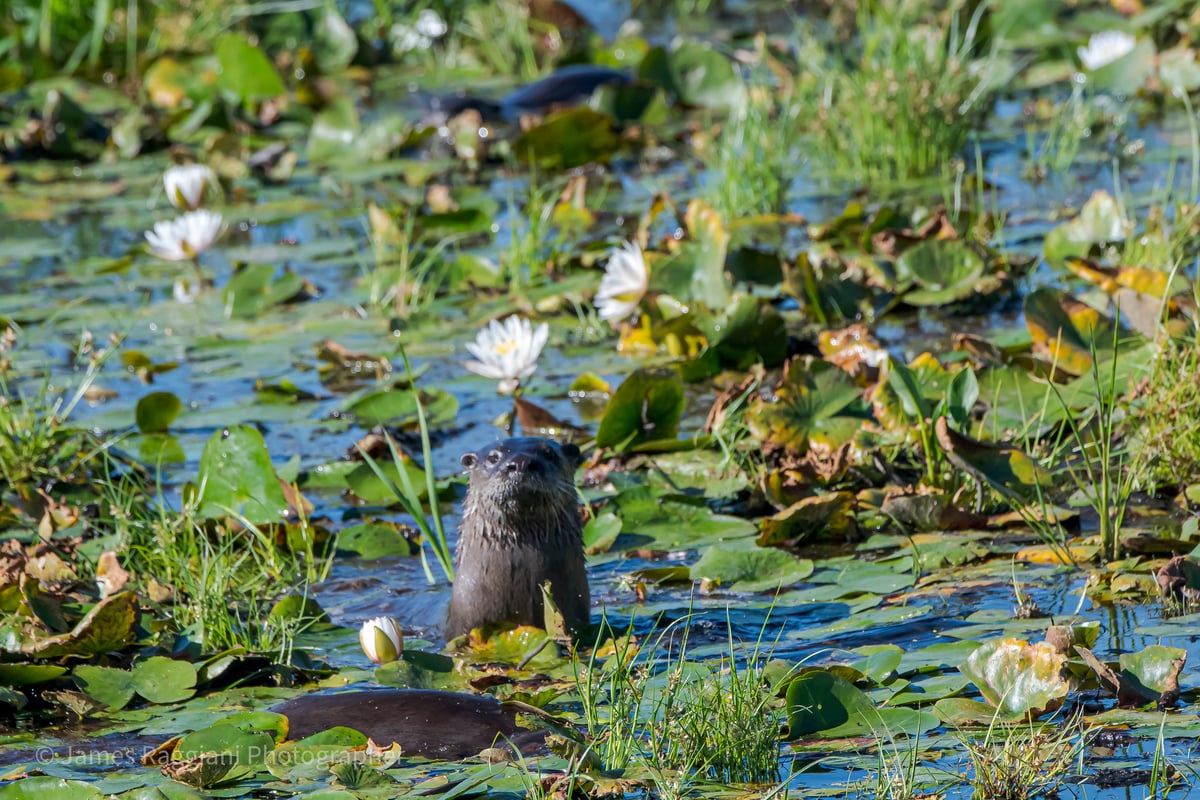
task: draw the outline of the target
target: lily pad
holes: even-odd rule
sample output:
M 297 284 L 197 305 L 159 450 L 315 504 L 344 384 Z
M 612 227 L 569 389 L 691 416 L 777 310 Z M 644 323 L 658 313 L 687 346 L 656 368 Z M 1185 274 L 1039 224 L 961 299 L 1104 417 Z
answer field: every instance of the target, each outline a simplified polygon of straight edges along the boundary
M 858 530 L 853 512 L 854 496 L 848 492 L 834 492 L 826 494 L 802 499 L 786 509 L 762 520 L 757 544 L 765 546 L 774 545 L 793 545 L 814 540 L 830 542 L 845 542 Z
M 152 392 L 139 399 L 135 411 L 136 424 L 139 430 L 144 433 L 165 433 L 182 409 L 182 403 L 176 395 L 170 392 Z
M 270 61 L 263 52 L 239 33 L 226 33 L 217 40 L 214 50 L 220 69 L 217 75 L 217 87 L 234 102 L 241 104 L 256 103 L 285 95 L 286 90 L 281 78 Z
M 281 521 L 289 506 L 261 434 L 254 427 L 239 425 L 214 433 L 205 446 L 200 458 L 198 511 L 202 516 L 221 517 L 231 514 L 239 514 L 252 524 L 261 524 Z
M 903 294 L 904 302 L 916 306 L 939 306 L 965 299 L 975 293 L 986 268 L 984 260 L 971 246 L 960 240 L 928 239 L 905 251 L 897 261 L 897 270 L 901 276 L 909 276 L 920 287 Z
M 1177 700 L 1180 692 L 1179 677 L 1187 657 L 1186 650 L 1159 645 L 1151 645 L 1136 653 L 1124 653 L 1119 656 L 1119 671 L 1100 661 L 1088 648 L 1081 646 L 1074 647 L 1084 661 L 1097 675 L 1103 684 L 1117 695 L 1118 706 L 1122 708 L 1135 708 L 1152 702 L 1160 706 L 1172 706 Z
M 847 373 L 827 361 L 794 359 L 785 368 L 785 375 L 774 402 L 758 401 L 746 416 L 752 435 L 766 444 L 801 454 L 806 453 L 812 440 L 818 439 L 834 448 L 852 440 L 864 421 L 861 417 L 850 415 L 851 407 L 861 396 L 862 390 Z
M 865 694 L 845 679 L 830 672 L 818 669 L 801 673 L 789 683 L 786 695 L 788 726 L 788 739 L 817 736 L 821 738 L 835 738 L 868 735 L 882 727 L 875 706 Z
M 1004 495 L 1025 502 L 1034 497 L 1039 486 L 1049 486 L 1050 476 L 1026 452 L 1011 444 L 981 442 L 952 430 L 947 423 L 945 417 L 939 417 L 935 425 L 935 433 L 938 442 L 952 464 Z
M 39 776 L 24 778 L 7 784 L 0 789 L 0 800 L 99 800 L 104 796 L 99 788 L 83 781 L 66 780 L 56 777 Z
M 813 560 L 799 558 L 781 550 L 756 548 L 732 548 L 715 546 L 707 548 L 701 558 L 691 568 L 691 578 L 695 580 L 706 579 L 732 591 L 754 592 L 774 589 L 792 584 L 810 576 L 815 569 Z
M 1013 638 L 986 641 L 968 657 L 960 669 L 980 691 L 988 703 L 997 709 L 1002 717 L 1010 719 L 1039 717 L 1060 707 L 1070 688 L 1061 671 L 1067 658 L 1045 642 L 1033 644 Z
M 678 370 L 670 368 L 641 368 L 629 375 L 608 401 L 596 435 L 596 447 L 627 450 L 645 442 L 674 439 L 677 435 L 678 425 L 684 406 L 683 382 Z
M 65 656 L 94 655 L 120 650 L 134 639 L 134 627 L 138 617 L 137 595 L 131 591 L 124 591 L 101 600 L 69 632 L 25 643 L 21 647 L 22 653 L 43 658 L 60 658 Z
M 1024 307 L 1026 324 L 1033 338 L 1035 348 L 1058 368 L 1076 375 L 1082 375 L 1091 368 L 1093 352 L 1111 351 L 1116 331 L 1115 323 L 1095 309 L 1056 289 L 1043 286 L 1026 296 Z
M 539 124 L 522 133 L 514 145 L 514 153 L 542 169 L 569 169 L 592 163 L 606 163 L 619 149 L 621 142 L 614 129 L 614 121 L 608 115 L 584 106 L 550 114 Z
M 656 47 L 647 52 L 639 68 L 639 79 L 657 82 L 685 105 L 715 108 L 731 108 L 742 101 L 745 89 L 730 60 L 707 44 L 684 38 L 675 48 L 668 50 L 662 47 Z

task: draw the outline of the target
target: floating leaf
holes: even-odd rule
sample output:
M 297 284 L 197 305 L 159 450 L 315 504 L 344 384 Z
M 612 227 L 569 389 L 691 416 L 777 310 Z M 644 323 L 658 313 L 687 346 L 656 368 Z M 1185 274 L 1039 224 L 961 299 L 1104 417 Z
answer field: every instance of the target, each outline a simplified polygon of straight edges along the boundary
M 1087 664 L 1116 696 L 1120 708 L 1133 708 L 1151 703 L 1161 706 L 1172 706 L 1179 697 L 1179 676 L 1187 657 L 1186 650 L 1158 645 L 1151 645 L 1136 653 L 1124 653 L 1119 656 L 1119 672 L 1102 662 L 1086 647 L 1077 645 L 1075 649 Z
M 1042 353 L 1057 367 L 1076 375 L 1082 375 L 1091 368 L 1092 352 L 1110 350 L 1114 341 L 1115 323 L 1095 309 L 1056 289 L 1043 286 L 1026 296 L 1024 307 L 1026 324 L 1034 341 L 1035 349 Z
M 523 132 L 514 145 L 514 152 L 520 157 L 535 164 L 542 169 L 569 169 L 592 163 L 606 163 L 619 148 L 621 143 L 614 130 L 613 119 L 608 115 L 586 107 L 578 107 L 549 114 L 542 122 Z
M 675 439 L 684 405 L 683 381 L 677 369 L 669 368 L 641 368 L 629 375 L 608 401 L 596 435 L 596 447 L 625 450 L 646 442 Z
M 132 683 L 138 694 L 150 702 L 161 704 L 179 702 L 190 698 L 195 694 L 197 675 L 196 667 L 188 662 L 157 656 L 138 663 L 131 672 Z
M 132 699 L 135 693 L 134 681 L 131 673 L 126 670 L 99 666 L 81 665 L 75 669 L 73 675 L 76 685 L 88 695 L 111 710 L 118 710 L 125 707 Z
M 1062 676 L 1062 668 L 1067 658 L 1044 641 L 1033 645 L 1014 638 L 987 640 L 967 658 L 960 669 L 979 690 L 989 704 L 997 708 L 1001 716 L 1008 718 L 1035 718 L 1061 707 L 1069 689 L 1069 684 Z
M 844 542 L 850 539 L 857 530 L 855 517 L 853 513 L 854 495 L 848 492 L 832 492 L 827 494 L 802 499 L 782 511 L 761 521 L 758 544 L 763 546 L 784 545 L 794 545 L 814 540 L 830 542 Z
M 270 61 L 259 48 L 252 44 L 239 33 L 228 33 L 219 37 L 213 49 L 220 66 L 217 78 L 217 87 L 235 103 L 248 104 L 273 99 L 285 94 L 286 90 L 284 84 Z
M 1043 249 L 1045 261 L 1055 266 L 1069 256 L 1087 256 L 1094 245 L 1124 239 L 1126 223 L 1116 199 L 1109 193 L 1103 190 L 1094 192 L 1082 208 L 1078 217 L 1054 228 L 1045 236 Z
M 378 521 L 354 525 L 338 532 L 337 545 L 339 552 L 349 552 L 366 559 L 375 559 L 388 556 L 402 556 L 415 555 L 419 550 L 419 546 L 412 536 L 414 532 L 390 521 Z M 418 482 L 414 482 L 413 486 L 423 486 L 423 474 Z M 395 499 L 390 493 L 385 499 Z
M 287 512 L 288 505 L 262 436 L 254 427 L 239 425 L 214 433 L 207 442 L 201 454 L 199 471 L 200 493 L 198 508 L 201 516 L 220 517 L 230 514 L 241 514 L 252 524 L 279 522 Z
M 98 787 L 82 781 L 69 781 L 58 777 L 36 776 L 13 781 L 0 788 L 0 797 L 4 800 L 101 800 L 105 795 Z
M 417 403 L 419 398 L 429 426 L 441 426 L 452 422 L 458 411 L 458 401 L 454 395 L 441 389 L 418 390 L 401 388 L 391 388 L 369 392 L 351 399 L 343 405 L 344 410 L 353 415 L 364 428 L 382 424 L 397 427 L 415 427 L 418 423 Z
M 1016 446 L 1002 443 L 986 443 L 968 437 L 949 428 L 945 417 L 939 417 L 935 425 L 935 433 L 939 444 L 952 464 L 968 473 L 977 480 L 988 485 L 1005 496 L 1026 502 L 1035 495 L 1038 487 L 1049 485 L 1050 476 L 1029 455 Z
M 758 401 L 746 416 L 752 434 L 765 444 L 785 448 L 800 455 L 806 452 L 812 439 L 821 437 L 834 448 L 851 440 L 862 424 L 862 418 L 842 415 L 862 395 L 862 390 L 848 374 L 827 361 L 794 359 L 786 365 L 783 381 L 776 394 L 775 402 Z
M 182 403 L 176 395 L 170 392 L 152 392 L 139 399 L 135 411 L 135 418 L 138 429 L 144 433 L 162 433 L 167 431 L 170 425 L 176 418 L 182 409 Z
M 1115 294 L 1122 289 L 1128 289 L 1161 301 L 1171 288 L 1171 275 L 1167 272 L 1141 267 L 1128 266 L 1106 267 L 1094 260 L 1074 256 L 1064 259 L 1064 263 L 1072 272 L 1094 283 L 1106 293 Z M 1181 290 L 1185 288 L 1185 283 L 1181 278 L 1176 289 Z
M 656 47 L 647 52 L 639 68 L 639 79 L 656 82 L 672 93 L 685 105 L 716 108 L 730 108 L 742 101 L 745 87 L 728 59 L 708 45 L 685 37 L 675 49 L 669 51 L 662 47 Z
M 825 738 L 835 738 L 868 735 L 882 726 L 875 706 L 865 694 L 843 678 L 825 670 L 816 669 L 801 673 L 789 683 L 786 695 L 789 740 L 816 735 Z
M 255 263 L 240 266 L 221 292 L 224 306 L 234 316 L 255 316 L 275 305 L 289 301 L 303 293 L 305 286 L 303 278 L 289 269 L 284 270 L 282 276 L 276 279 L 277 267 L 272 264 Z
M 96 604 L 76 625 L 70 632 L 25 643 L 20 647 L 23 653 L 43 658 L 60 658 L 65 656 L 94 655 L 120 650 L 134 639 L 134 628 L 138 615 L 137 595 L 131 591 L 124 591 L 105 598 Z
M 902 295 L 904 302 L 916 306 L 940 306 L 964 299 L 975 293 L 986 268 L 984 261 L 972 247 L 961 240 L 927 239 L 905 251 L 896 262 L 899 275 L 911 277 L 919 287 Z
M 706 549 L 701 557 L 690 569 L 690 579 L 713 581 L 732 591 L 754 592 L 775 589 L 795 583 L 810 576 L 814 570 L 814 562 L 809 559 L 800 559 L 782 550 L 759 548 L 734 548 L 714 546 Z
M 19 687 L 36 685 L 53 680 L 67 673 L 67 667 L 57 665 L 24 663 L 0 663 L 0 686 Z

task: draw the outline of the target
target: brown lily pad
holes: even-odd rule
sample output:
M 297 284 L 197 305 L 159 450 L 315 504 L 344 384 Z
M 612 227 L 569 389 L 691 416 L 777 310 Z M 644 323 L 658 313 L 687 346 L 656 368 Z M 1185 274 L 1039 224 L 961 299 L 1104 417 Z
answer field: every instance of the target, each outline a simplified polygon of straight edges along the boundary
M 57 658 L 72 655 L 95 655 L 120 650 L 133 640 L 138 613 L 137 595 L 131 591 L 126 591 L 103 598 L 70 632 L 25 643 L 21 647 L 21 653 L 42 658 Z

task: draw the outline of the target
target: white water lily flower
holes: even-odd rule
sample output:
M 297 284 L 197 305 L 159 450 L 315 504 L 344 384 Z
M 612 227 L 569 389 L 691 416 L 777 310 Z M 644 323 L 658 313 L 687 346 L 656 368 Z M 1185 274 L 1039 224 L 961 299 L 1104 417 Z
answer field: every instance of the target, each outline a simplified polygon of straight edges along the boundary
M 395 620 L 389 617 L 382 616 L 364 621 L 359 636 L 361 646 L 368 659 L 377 664 L 385 664 L 396 660 L 403 651 L 403 638 L 401 628 Z
M 626 319 L 635 314 L 648 286 L 648 274 L 642 250 L 636 242 L 627 242 L 619 249 L 613 251 L 595 297 L 595 302 L 600 318 L 615 323 Z
M 153 230 L 145 232 L 145 237 L 153 254 L 165 260 L 174 261 L 192 259 L 211 246 L 221 234 L 223 226 L 222 216 L 218 213 L 205 210 L 190 211 L 173 220 L 156 223 Z
M 423 36 L 433 39 L 439 38 L 447 33 L 448 27 L 445 21 L 432 9 L 426 8 L 420 12 L 414 26 L 416 32 Z
M 1090 71 L 1095 71 L 1111 63 L 1124 56 L 1133 50 L 1136 44 L 1136 38 L 1131 34 L 1121 31 L 1111 30 L 1093 34 L 1090 38 L 1086 47 L 1078 47 L 1077 52 L 1080 60 L 1086 69 Z
M 448 29 L 446 22 L 432 9 L 423 9 L 412 25 L 399 22 L 393 25 L 390 32 L 394 52 L 399 55 L 413 50 L 426 50 L 430 48 L 435 40 L 444 35 Z
M 465 362 L 464 366 L 473 373 L 500 381 L 499 392 L 506 393 L 515 390 L 521 379 L 529 377 L 536 371 L 537 361 L 548 338 L 548 325 L 544 322 L 535 329 L 528 320 L 513 314 L 501 323 L 493 320 L 478 333 L 475 341 L 466 344 L 466 348 L 477 360 Z
M 169 200 L 178 209 L 195 210 L 203 204 L 206 194 L 217 185 L 216 175 L 208 166 L 198 164 L 171 167 L 164 172 L 163 179 L 164 188 Z

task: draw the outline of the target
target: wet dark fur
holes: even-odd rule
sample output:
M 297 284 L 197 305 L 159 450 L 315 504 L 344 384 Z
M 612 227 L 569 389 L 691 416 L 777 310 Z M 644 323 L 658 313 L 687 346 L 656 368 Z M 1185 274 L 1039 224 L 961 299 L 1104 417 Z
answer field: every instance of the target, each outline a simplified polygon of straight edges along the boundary
M 457 547 L 456 574 L 445 632 L 448 639 L 488 623 L 506 621 L 542 627 L 544 623 L 541 584 L 549 579 L 552 596 L 569 630 L 577 630 L 589 624 L 590 600 L 583 551 L 582 528 L 573 476 L 581 460 L 579 448 L 536 437 L 509 438 L 462 457 L 462 464 L 471 472 Z
M 540 744 L 541 734 L 518 728 L 511 713 L 493 698 L 439 691 L 399 689 L 374 689 L 327 694 L 311 694 L 295 698 L 271 709 L 288 717 L 288 739 L 298 740 L 333 727 L 344 726 L 360 731 L 379 744 L 401 743 L 403 755 L 447 759 L 461 759 L 476 755 L 483 749 L 508 743 L 517 747 Z

